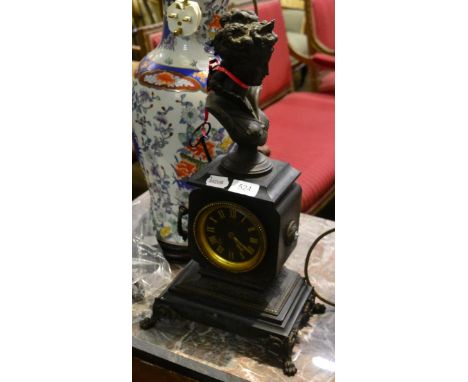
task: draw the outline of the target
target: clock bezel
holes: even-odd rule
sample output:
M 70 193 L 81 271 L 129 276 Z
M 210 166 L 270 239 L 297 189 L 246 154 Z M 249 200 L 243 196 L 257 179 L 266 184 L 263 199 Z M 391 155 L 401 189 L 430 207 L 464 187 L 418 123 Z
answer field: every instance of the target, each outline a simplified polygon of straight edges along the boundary
M 267 249 L 267 236 L 263 225 L 258 217 L 251 211 L 247 208 L 234 202 L 226 201 L 218 201 L 207 204 L 199 210 L 195 218 L 193 226 L 193 230 L 195 241 L 200 252 L 210 263 L 219 268 L 234 273 L 242 273 L 251 271 L 259 265 L 265 256 Z M 205 229 L 205 225 L 209 215 L 220 208 L 233 208 L 244 215 L 256 228 L 259 233 L 259 248 L 255 255 L 247 261 L 241 262 L 236 262 L 228 260 L 219 254 L 214 250 L 209 242 Z

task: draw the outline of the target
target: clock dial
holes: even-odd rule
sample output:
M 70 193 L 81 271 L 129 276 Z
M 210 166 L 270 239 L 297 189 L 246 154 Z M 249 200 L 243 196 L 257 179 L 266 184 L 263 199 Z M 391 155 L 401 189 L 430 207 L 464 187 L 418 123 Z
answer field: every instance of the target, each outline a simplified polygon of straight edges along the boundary
M 203 255 L 214 265 L 223 269 L 233 272 L 245 272 L 253 269 L 260 263 L 264 256 L 266 251 L 266 235 L 263 226 L 257 217 L 249 210 L 237 204 L 229 202 L 218 202 L 209 204 L 202 209 L 195 218 L 194 227 L 195 238 L 198 246 Z

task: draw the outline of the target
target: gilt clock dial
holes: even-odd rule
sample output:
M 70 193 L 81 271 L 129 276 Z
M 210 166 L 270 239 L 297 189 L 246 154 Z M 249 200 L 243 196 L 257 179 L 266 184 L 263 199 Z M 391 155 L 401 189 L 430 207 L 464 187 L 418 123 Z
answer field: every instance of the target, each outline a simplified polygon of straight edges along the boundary
M 208 204 L 198 212 L 193 225 L 195 240 L 200 251 L 212 264 L 227 271 L 234 272 L 248 272 L 260 264 L 266 252 L 267 243 L 265 230 L 259 219 L 248 209 L 232 202 L 217 202 Z

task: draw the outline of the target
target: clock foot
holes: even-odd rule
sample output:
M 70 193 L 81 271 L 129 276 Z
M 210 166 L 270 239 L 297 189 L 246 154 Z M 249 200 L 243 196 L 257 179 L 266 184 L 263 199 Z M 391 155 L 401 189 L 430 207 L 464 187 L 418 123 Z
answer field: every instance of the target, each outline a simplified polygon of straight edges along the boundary
M 157 320 L 153 319 L 153 315 L 151 318 L 144 318 L 139 324 L 140 328 L 144 330 L 147 330 L 155 326 Z
M 326 307 L 322 304 L 315 302 L 315 294 L 312 289 L 312 292 L 307 299 L 293 329 L 287 338 L 274 336 L 270 336 L 268 339 L 268 344 L 270 348 L 276 348 L 279 355 L 282 361 L 282 366 L 284 374 L 288 376 L 294 376 L 297 372 L 297 368 L 292 360 L 293 348 L 298 338 L 298 334 L 300 329 L 307 325 L 309 320 L 312 315 L 325 313 Z
M 298 327 L 292 331 L 287 339 L 285 339 L 283 347 L 283 370 L 284 374 L 288 376 L 292 376 L 296 374 L 297 370 L 292 360 L 293 347 L 297 339 L 298 333 Z
M 315 302 L 315 293 L 313 292 L 308 298 L 306 302 L 302 311 L 302 314 L 300 318 L 299 328 L 302 328 L 307 325 L 308 322 L 311 316 L 325 313 L 326 309 L 325 305 Z
M 312 313 L 312 315 L 317 314 L 324 314 L 326 310 L 326 306 L 320 303 L 315 303 Z
M 287 360 L 289 361 L 285 361 L 283 365 L 283 371 L 285 375 L 289 376 L 293 376 L 297 373 L 297 369 L 294 364 L 291 360 Z
M 160 299 L 156 298 L 153 304 L 152 312 L 152 316 L 148 318 L 143 319 L 139 324 L 141 329 L 146 330 L 150 329 L 155 326 L 158 320 L 163 318 L 170 319 L 181 318 L 171 307 L 166 304 Z
M 297 369 L 292 359 L 293 347 L 296 341 L 298 332 L 296 328 L 288 337 L 282 337 L 271 335 L 268 337 L 266 343 L 264 343 L 268 348 L 272 350 L 277 354 L 278 354 L 282 365 L 283 373 L 288 376 L 292 376 L 297 373 Z

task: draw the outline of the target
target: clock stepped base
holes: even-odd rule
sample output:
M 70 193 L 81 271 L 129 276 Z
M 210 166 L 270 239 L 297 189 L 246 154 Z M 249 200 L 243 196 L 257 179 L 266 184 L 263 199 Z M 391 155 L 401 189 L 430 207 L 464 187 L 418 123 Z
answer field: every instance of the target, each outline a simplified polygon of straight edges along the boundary
M 162 296 L 156 299 L 153 306 L 153 317 L 141 321 L 140 326 L 144 329 L 148 329 L 154 326 L 159 319 L 170 319 L 185 318 L 196 321 L 247 337 L 254 338 L 278 356 L 282 364 L 283 372 L 290 377 L 298 371 L 291 359 L 293 347 L 297 339 L 299 330 L 306 325 L 310 317 L 314 314 L 320 314 L 325 312 L 325 306 L 315 302 L 315 294 L 313 288 L 309 287 L 298 273 L 285 268 L 281 272 L 271 285 L 262 292 L 244 287 L 231 284 L 199 274 L 199 265 L 192 261 L 181 272 Z

